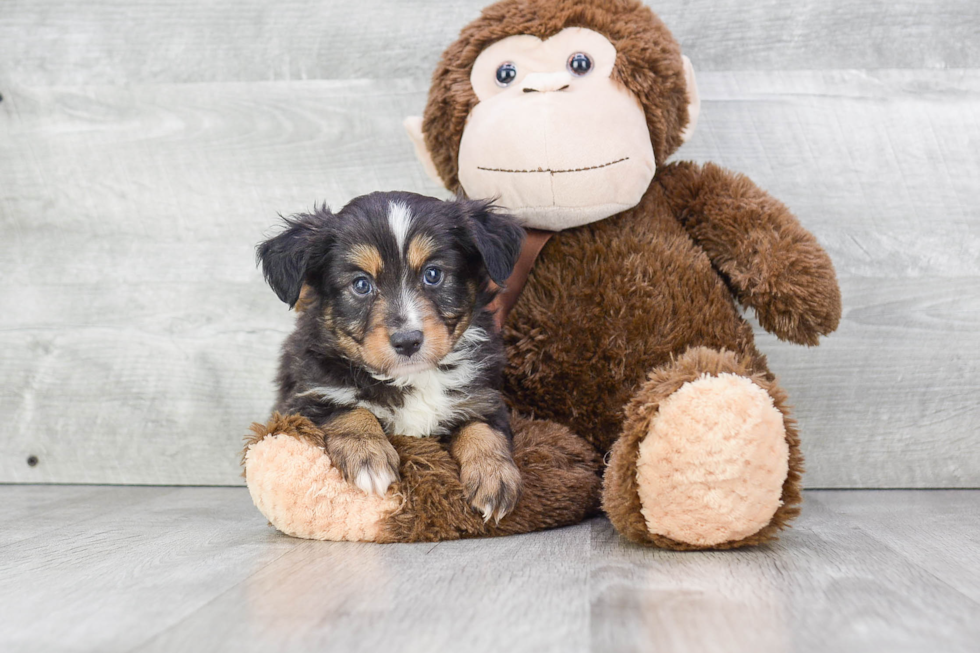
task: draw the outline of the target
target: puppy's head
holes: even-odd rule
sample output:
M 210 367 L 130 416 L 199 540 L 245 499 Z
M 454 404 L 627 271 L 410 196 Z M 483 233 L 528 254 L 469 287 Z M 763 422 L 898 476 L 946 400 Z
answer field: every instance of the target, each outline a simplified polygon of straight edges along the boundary
M 378 374 L 397 377 L 432 368 L 449 353 L 468 326 L 475 312 L 487 304 L 511 273 L 519 255 L 524 236 L 523 230 L 509 217 L 496 213 L 489 202 L 463 200 L 443 201 L 410 193 L 376 193 L 355 199 L 335 215 L 324 207 L 286 220 L 287 229 L 258 246 L 258 255 L 265 277 L 280 299 L 295 306 L 305 285 L 304 299 L 318 321 L 321 344 Z

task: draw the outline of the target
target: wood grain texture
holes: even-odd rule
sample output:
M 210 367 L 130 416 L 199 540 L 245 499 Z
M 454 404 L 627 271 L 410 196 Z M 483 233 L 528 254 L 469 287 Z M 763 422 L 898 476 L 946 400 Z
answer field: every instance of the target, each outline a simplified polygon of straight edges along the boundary
M 35 482 L 239 484 L 237 454 L 242 432 L 270 408 L 276 352 L 292 321 L 253 267 L 253 247 L 269 230 L 278 214 L 305 210 L 323 199 L 337 207 L 358 194 L 385 188 L 440 193 L 422 174 L 399 124 L 402 116 L 422 111 L 425 81 L 353 81 L 6 88 L 0 108 L 0 326 L 0 412 L 0 481 Z M 760 344 L 789 391 L 802 425 L 808 487 L 980 487 L 980 403 L 976 402 L 980 363 L 980 208 L 975 199 L 980 189 L 980 73 L 973 71 L 708 72 L 700 77 L 705 106 L 699 130 L 678 157 L 718 163 L 746 173 L 790 206 L 828 248 L 843 283 L 845 314 L 840 331 L 811 351 L 760 334 Z M 29 454 L 40 457 L 36 468 L 25 464 Z
M 934 574 L 930 566 L 954 570 L 972 565 L 950 550 L 931 561 L 924 552 L 910 556 L 903 548 L 916 536 L 897 530 L 879 534 L 872 525 L 848 518 L 838 511 L 853 510 L 877 515 L 880 501 L 890 505 L 889 492 L 846 492 L 826 505 L 823 492 L 806 492 L 803 516 L 775 545 L 759 549 L 693 554 L 628 548 L 606 521 L 593 522 L 593 554 L 599 565 L 591 576 L 593 649 L 603 650 L 675 652 L 786 651 L 968 651 L 980 632 L 976 618 L 980 605 Z M 908 518 L 913 519 L 929 510 L 915 501 L 922 492 L 901 492 L 899 500 L 912 504 Z M 974 534 L 980 526 L 976 513 L 964 520 Z M 938 518 L 933 522 L 941 538 L 950 520 Z M 959 546 L 968 546 L 969 536 L 952 536 Z M 975 492 L 962 492 L 964 501 L 976 501 Z
M 859 525 L 861 529 L 887 544 L 890 549 L 909 559 L 966 596 L 975 603 L 980 604 L 980 502 L 976 492 L 945 490 L 935 490 L 924 492 L 899 491 L 868 493 L 854 493 L 847 491 L 830 491 L 817 493 L 813 495 L 821 505 Z
M 980 525 L 977 491 L 890 491 L 806 492 L 804 515 L 778 542 L 758 549 L 706 553 L 661 551 L 637 547 L 620 538 L 604 518 L 549 532 L 495 539 L 410 545 L 311 542 L 280 536 L 264 523 L 243 488 L 84 488 L 68 486 L 0 486 L 0 533 L 15 528 L 23 537 L 0 545 L 0 649 L 7 651 L 317 651 L 523 651 L 780 652 L 972 652 L 980 635 L 980 562 L 976 555 Z M 70 507 L 72 515 L 57 529 L 50 525 Z
M 48 499 L 48 511 L 40 509 L 3 523 L 3 528 L 16 527 L 24 535 L 33 528 L 33 535 L 0 546 L 0 606 L 0 648 L 7 651 L 127 651 L 157 630 L 181 621 L 225 590 L 234 586 L 302 542 L 281 537 L 266 529 L 244 490 L 234 488 L 118 488 L 86 501 L 75 500 L 76 487 L 33 487 L 18 491 L 20 501 L 28 492 Z M 64 504 L 74 503 L 75 516 L 53 530 L 47 521 Z M 0 494 L 10 499 L 10 488 L 0 487 Z
M 214 0 L 210 2 L 101 0 L 80 3 L 63 0 L 5 0 L 0 19 L 0 80 L 23 85 L 66 85 L 381 78 L 428 79 L 441 53 L 465 24 L 477 16 L 488 0 L 464 0 L 450 3 L 419 0 L 363 0 L 357 3 L 286 0 L 272 4 L 262 0 Z M 699 70 L 872 69 L 903 68 L 974 68 L 980 65 L 980 5 L 972 0 L 795 0 L 789 3 L 778 0 L 661 0 L 649 3 L 670 28 Z
M 130 488 L 123 492 L 112 486 L 45 487 L 30 485 L 0 485 L 0 525 L 0 548 L 29 539 L 57 533 L 79 522 L 93 519 L 110 513 L 133 509 L 142 501 L 167 495 L 167 491 L 156 487 Z

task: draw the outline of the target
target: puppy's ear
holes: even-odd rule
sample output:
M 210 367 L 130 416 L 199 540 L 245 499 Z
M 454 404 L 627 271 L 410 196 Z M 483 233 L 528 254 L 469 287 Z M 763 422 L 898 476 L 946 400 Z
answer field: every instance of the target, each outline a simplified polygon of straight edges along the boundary
M 285 219 L 286 229 L 278 235 L 267 240 L 257 246 L 257 263 L 261 265 L 266 280 L 279 298 L 293 308 L 298 300 L 309 269 L 311 257 L 315 251 L 329 243 L 333 222 L 336 218 L 324 205 L 312 214 L 301 214 Z
M 467 227 L 474 244 L 482 258 L 485 267 L 492 281 L 499 286 L 503 286 L 512 272 L 520 255 L 521 249 L 526 235 L 524 230 L 511 216 L 498 212 L 490 201 L 467 201 L 457 200 L 464 204 L 468 216 Z

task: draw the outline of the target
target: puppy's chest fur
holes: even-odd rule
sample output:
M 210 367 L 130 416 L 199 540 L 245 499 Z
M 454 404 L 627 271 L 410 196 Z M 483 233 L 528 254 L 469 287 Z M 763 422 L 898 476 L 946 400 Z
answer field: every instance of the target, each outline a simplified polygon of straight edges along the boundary
M 499 374 L 500 362 L 493 354 L 496 348 L 483 329 L 471 328 L 464 335 L 457 347 L 435 368 L 396 378 L 374 375 L 369 376 L 369 383 L 319 383 L 299 393 L 299 397 L 314 398 L 342 408 L 365 408 L 376 416 L 388 434 L 423 437 L 447 435 L 460 426 L 474 420 L 483 420 L 502 406 L 502 400 L 492 381 Z
M 477 371 L 472 362 L 468 361 L 452 369 L 442 367 L 418 373 L 392 382 L 400 390 L 400 404 L 385 405 L 371 402 L 364 402 L 364 407 L 372 411 L 390 433 L 418 437 L 447 435 L 451 427 L 471 413 L 474 388 L 469 391 L 462 389 L 471 384 Z

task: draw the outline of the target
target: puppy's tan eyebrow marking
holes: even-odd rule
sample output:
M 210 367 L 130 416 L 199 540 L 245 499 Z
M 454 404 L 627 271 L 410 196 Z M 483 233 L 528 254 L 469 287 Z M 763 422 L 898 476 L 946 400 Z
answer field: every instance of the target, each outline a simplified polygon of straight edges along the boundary
M 358 244 L 352 247 L 347 257 L 349 261 L 377 279 L 383 269 L 383 259 L 379 250 L 375 246 L 364 244 Z
M 422 234 L 414 237 L 410 242 L 407 253 L 407 261 L 410 267 L 420 270 L 427 260 L 432 256 L 436 249 L 435 242 L 430 236 Z

